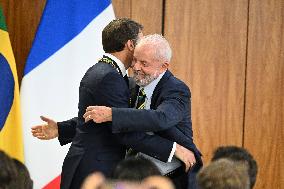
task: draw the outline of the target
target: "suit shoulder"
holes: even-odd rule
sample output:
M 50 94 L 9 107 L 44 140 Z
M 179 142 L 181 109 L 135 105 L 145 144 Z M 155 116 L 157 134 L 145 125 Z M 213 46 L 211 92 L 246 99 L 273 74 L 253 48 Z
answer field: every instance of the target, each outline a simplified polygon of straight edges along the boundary
M 110 72 L 111 72 L 115 73 L 116 71 L 111 65 L 103 63 L 96 63 L 96 64 L 89 68 L 87 72 L 85 73 L 89 73 L 93 75 L 94 73 L 99 76 L 101 76 L 105 75 Z
M 97 86 L 103 81 L 107 80 L 108 78 L 111 80 L 118 80 L 122 79 L 120 75 L 111 65 L 103 63 L 97 63 L 88 69 L 81 81 L 80 85 L 86 87 Z
M 106 75 L 111 74 L 119 75 L 118 73 L 111 65 L 103 63 L 96 63 L 96 64 L 89 68 L 86 73 L 85 72 L 84 78 L 87 78 L 92 80 L 94 79 L 98 80 L 96 79 L 101 79 L 105 77 Z
M 190 93 L 190 89 L 188 85 L 181 80 L 174 76 L 172 76 L 171 78 L 170 76 L 168 83 L 167 81 L 168 86 L 166 86 L 171 88 L 174 87 L 175 89 L 179 89 L 188 90 Z

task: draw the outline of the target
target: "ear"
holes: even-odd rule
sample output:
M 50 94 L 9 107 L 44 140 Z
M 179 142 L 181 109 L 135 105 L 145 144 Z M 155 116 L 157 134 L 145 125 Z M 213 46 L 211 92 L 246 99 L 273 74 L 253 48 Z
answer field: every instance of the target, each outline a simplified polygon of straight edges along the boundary
M 135 46 L 134 45 L 134 44 L 132 40 L 128 40 L 126 44 L 125 45 L 128 50 L 129 48 L 129 51 L 134 51 Z
M 166 70 L 167 70 L 169 66 L 169 61 L 168 63 L 167 61 L 163 63 L 162 68 Z

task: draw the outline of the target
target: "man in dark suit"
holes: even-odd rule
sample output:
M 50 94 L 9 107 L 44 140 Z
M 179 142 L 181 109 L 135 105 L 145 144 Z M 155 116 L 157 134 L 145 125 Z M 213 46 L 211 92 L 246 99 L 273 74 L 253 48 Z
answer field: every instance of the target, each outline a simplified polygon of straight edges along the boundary
M 87 107 L 91 105 L 100 105 L 125 108 L 129 107 L 129 91 L 127 78 L 125 78 L 126 70 L 131 64 L 135 43 L 141 33 L 142 26 L 139 24 L 129 19 L 116 19 L 106 26 L 102 34 L 103 47 L 106 53 L 102 59 L 88 70 L 81 81 L 79 91 L 78 117 L 69 121 L 57 124 L 53 121 L 47 119 L 48 126 L 39 125 L 32 128 L 33 135 L 40 139 L 49 139 L 57 136 L 61 127 L 64 131 L 64 124 L 70 126 L 70 131 L 67 127 L 59 140 L 61 144 L 68 142 L 72 139 L 72 143 L 68 153 L 65 158 L 62 169 L 61 184 L 61 189 L 76 189 L 80 187 L 84 179 L 89 174 L 95 171 L 100 171 L 106 176 L 110 176 L 113 169 L 117 164 L 121 160 L 125 157 L 126 146 L 145 153 L 166 162 L 172 152 L 186 164 L 189 164 L 188 155 L 191 152 L 177 144 L 177 148 L 173 151 L 174 142 L 159 136 L 151 136 L 144 133 L 133 132 L 129 133 L 112 133 L 111 128 L 111 123 L 106 123 L 98 124 L 91 121 L 85 122 L 83 115 Z M 52 131 L 58 129 L 57 133 Z
M 133 63 L 134 79 L 139 86 L 136 87 L 137 100 L 132 99 L 132 103 L 136 103 L 136 109 L 127 108 L 105 107 L 92 106 L 87 108 L 87 112 L 83 115 L 88 123 L 91 119 L 98 123 L 108 121 L 112 121 L 112 133 L 150 132 L 154 132 L 154 134 L 168 139 L 184 146 L 192 151 L 197 163 L 193 166 L 196 161 L 192 160 L 192 169 L 189 174 L 181 171 L 182 163 L 177 159 L 173 158 L 172 162 L 164 163 L 156 159 L 150 157 L 144 154 L 141 155 L 152 160 L 160 169 L 163 174 L 169 176 L 175 184 L 176 188 L 187 188 L 187 183 L 189 179 L 189 188 L 196 188 L 195 175 L 202 165 L 201 155 L 193 142 L 192 136 L 193 136 L 191 119 L 190 104 L 190 90 L 184 83 L 172 75 L 168 68 L 171 57 L 171 49 L 165 38 L 157 34 L 145 36 L 139 40 L 134 52 Z M 140 99 L 144 99 L 144 103 L 140 103 Z

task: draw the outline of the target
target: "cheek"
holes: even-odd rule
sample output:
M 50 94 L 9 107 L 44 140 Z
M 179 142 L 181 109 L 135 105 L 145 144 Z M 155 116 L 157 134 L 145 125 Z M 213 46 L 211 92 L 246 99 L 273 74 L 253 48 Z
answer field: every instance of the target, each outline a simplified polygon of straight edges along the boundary
M 144 75 L 150 75 L 154 72 L 153 71 L 152 69 L 147 67 L 143 67 L 142 69 L 141 67 L 141 71 L 142 71 Z
M 146 69 L 148 68 L 142 70 L 145 76 L 146 75 L 153 75 L 158 71 L 155 69 L 148 69 L 150 68 Z

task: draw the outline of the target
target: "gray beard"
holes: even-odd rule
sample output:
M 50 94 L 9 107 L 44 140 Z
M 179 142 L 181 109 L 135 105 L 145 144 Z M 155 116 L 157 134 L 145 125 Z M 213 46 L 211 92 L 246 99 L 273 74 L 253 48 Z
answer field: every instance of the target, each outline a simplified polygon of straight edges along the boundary
M 141 87 L 145 87 L 146 86 L 158 77 L 158 74 L 150 75 L 144 75 L 146 76 L 142 79 L 138 79 L 137 76 L 139 75 L 134 72 L 134 76 L 133 77 L 137 85 Z

